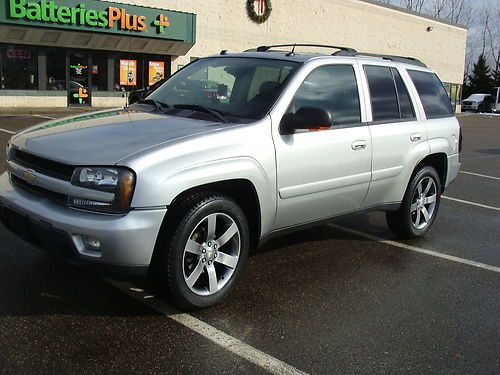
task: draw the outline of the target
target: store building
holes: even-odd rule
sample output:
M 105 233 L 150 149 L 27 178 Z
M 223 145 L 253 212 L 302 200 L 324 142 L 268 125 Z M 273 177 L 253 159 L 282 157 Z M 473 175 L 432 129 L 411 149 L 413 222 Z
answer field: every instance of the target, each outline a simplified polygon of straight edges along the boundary
M 417 57 L 433 69 L 445 84 L 453 104 L 459 110 L 460 97 L 463 78 L 467 30 L 463 26 L 420 15 L 370 0 L 311 0 L 307 2 L 295 0 L 214 0 L 210 1 L 176 0 L 122 0 L 118 1 L 76 0 L 0 0 L 0 107 L 58 107 L 88 105 L 99 107 L 119 106 L 125 104 L 127 91 L 143 88 L 171 74 L 196 58 L 217 53 L 223 50 L 240 51 L 265 44 L 294 43 L 311 43 L 349 46 L 359 51 Z

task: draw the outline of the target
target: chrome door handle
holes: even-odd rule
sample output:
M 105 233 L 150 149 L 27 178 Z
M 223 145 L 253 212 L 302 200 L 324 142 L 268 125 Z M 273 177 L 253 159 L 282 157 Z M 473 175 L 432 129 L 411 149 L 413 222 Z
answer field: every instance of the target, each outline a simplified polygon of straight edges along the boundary
M 422 140 L 422 138 L 421 134 L 417 133 L 413 133 L 415 134 L 411 134 L 410 138 L 411 142 L 418 142 Z
M 366 141 L 362 140 L 358 140 L 360 141 L 354 141 L 351 145 L 352 150 L 356 151 L 358 150 L 362 150 L 366 148 Z

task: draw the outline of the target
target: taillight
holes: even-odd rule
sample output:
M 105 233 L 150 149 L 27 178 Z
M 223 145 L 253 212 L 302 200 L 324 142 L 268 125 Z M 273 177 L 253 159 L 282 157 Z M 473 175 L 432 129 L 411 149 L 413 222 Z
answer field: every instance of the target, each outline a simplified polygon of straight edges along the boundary
M 461 128 L 459 128 L 459 151 L 460 153 L 462 149 L 463 137 Z

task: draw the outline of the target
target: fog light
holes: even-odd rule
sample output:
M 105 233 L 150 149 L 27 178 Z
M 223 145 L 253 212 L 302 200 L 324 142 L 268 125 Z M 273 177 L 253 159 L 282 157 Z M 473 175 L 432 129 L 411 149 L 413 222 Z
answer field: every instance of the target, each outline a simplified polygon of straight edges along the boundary
M 86 248 L 96 251 L 100 251 L 101 244 L 100 240 L 95 237 L 88 235 L 83 235 L 82 238 L 84 244 Z

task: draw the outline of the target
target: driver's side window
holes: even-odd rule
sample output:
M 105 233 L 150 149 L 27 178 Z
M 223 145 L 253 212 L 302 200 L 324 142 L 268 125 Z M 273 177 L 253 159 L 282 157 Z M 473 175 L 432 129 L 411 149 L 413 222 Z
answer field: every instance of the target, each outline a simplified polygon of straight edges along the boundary
M 294 113 L 302 107 L 320 107 L 330 112 L 332 119 L 332 125 L 344 125 L 360 123 L 361 121 L 360 103 L 357 82 L 353 66 L 349 65 L 329 65 L 319 67 L 310 73 L 303 82 L 296 93 L 287 112 Z

